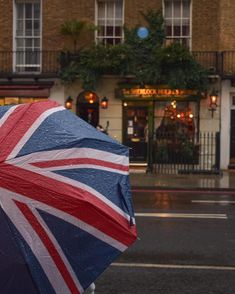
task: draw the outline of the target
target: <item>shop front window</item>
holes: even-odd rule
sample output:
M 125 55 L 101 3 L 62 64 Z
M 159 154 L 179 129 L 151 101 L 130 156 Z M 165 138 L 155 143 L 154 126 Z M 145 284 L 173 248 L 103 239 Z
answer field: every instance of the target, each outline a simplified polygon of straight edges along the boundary
M 197 102 L 184 102 L 172 100 L 173 101 L 156 102 L 155 107 L 155 115 L 154 119 L 155 127 L 155 132 L 154 136 L 155 140 L 155 154 L 157 162 L 161 161 L 163 163 L 180 163 L 187 162 L 195 160 L 195 152 L 197 152 L 198 120 L 198 106 Z
M 47 100 L 47 98 L 42 98 L 36 97 L 38 98 L 30 97 L 0 97 L 0 106 L 9 105 L 15 105 L 19 104 L 30 103 L 40 101 Z

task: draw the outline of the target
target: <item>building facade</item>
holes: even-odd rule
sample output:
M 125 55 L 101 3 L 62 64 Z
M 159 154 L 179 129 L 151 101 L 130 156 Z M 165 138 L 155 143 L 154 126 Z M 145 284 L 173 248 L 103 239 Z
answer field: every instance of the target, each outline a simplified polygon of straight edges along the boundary
M 0 105 L 15 104 L 35 101 L 51 98 L 63 105 L 68 98 L 72 96 L 72 111 L 95 126 L 99 124 L 107 128 L 109 135 L 121 142 L 131 147 L 131 161 L 143 163 L 154 160 L 149 158 L 153 151 L 149 149 L 149 140 L 154 141 L 156 137 L 163 129 L 172 132 L 180 130 L 187 133 L 189 137 L 204 132 L 220 134 L 220 142 L 216 152 L 215 161 L 220 157 L 220 169 L 234 168 L 235 162 L 235 22 L 233 16 L 235 9 L 235 1 L 221 0 L 152 0 L 145 1 L 135 0 L 75 0 L 67 2 L 60 0 L 3 0 L 0 3 Z M 146 13 L 148 9 L 157 10 L 161 9 L 165 20 L 165 47 L 173 42 L 178 42 L 190 49 L 199 63 L 209 70 L 209 84 L 207 94 L 199 95 L 195 92 L 187 92 L 182 89 L 170 89 L 164 85 L 141 86 L 137 85 L 130 86 L 132 77 L 123 77 L 112 75 L 104 75 L 97 85 L 95 91 L 85 92 L 79 78 L 68 85 L 63 83 L 59 77 L 61 52 L 70 51 L 88 46 L 94 43 L 112 46 L 123 42 L 124 36 L 123 26 L 130 28 L 137 26 L 144 28 L 146 24 L 140 12 Z M 87 31 L 80 36 L 76 43 L 67 36 L 61 33 L 61 26 L 67 21 L 75 19 L 96 25 L 99 29 Z M 103 97 L 108 97 L 108 108 L 102 108 L 101 101 Z M 214 146 L 199 151 L 202 156 L 206 158 L 209 149 Z M 214 92 L 219 99 L 213 104 L 209 102 Z M 215 165 L 214 161 L 208 158 L 210 166 Z M 171 127 L 173 121 L 177 122 Z M 171 123 L 166 123 L 168 118 Z

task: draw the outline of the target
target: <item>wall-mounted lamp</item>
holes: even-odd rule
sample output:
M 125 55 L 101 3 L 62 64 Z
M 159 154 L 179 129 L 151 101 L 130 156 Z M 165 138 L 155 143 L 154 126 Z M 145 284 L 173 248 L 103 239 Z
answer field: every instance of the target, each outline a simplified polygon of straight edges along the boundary
M 107 109 L 108 107 L 108 99 L 105 95 L 101 100 L 100 104 L 102 109 Z
M 71 96 L 68 96 L 68 97 L 65 102 L 65 108 L 68 109 L 72 109 L 72 105 L 73 99 L 72 100 Z
M 212 119 L 214 116 L 214 112 L 216 111 L 218 104 L 217 106 L 218 98 L 218 91 L 217 91 L 213 89 L 210 95 L 209 96 L 210 101 L 208 110 L 211 111 L 211 115 Z

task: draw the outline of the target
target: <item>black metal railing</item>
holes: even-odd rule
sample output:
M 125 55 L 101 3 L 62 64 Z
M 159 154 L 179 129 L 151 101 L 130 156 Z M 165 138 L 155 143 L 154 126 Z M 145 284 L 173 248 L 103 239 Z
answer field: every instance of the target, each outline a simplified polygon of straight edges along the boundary
M 221 73 L 223 77 L 228 77 L 235 76 L 235 51 L 225 51 L 221 53 L 222 55 L 222 64 Z
M 6 75 L 10 75 L 14 74 L 18 75 L 27 74 L 46 74 L 57 75 L 60 68 L 60 57 L 61 51 L 0 51 L 0 72 L 1 76 Z
M 152 168 L 153 173 L 167 174 L 198 173 L 219 173 L 220 167 L 220 163 L 219 156 L 220 152 L 219 133 L 211 132 L 202 132 L 194 136 L 178 135 L 171 133 L 158 133 L 153 141 L 152 156 Z
M 0 51 L 0 74 L 1 76 L 13 74 L 21 75 L 29 73 L 42 74 L 50 74 L 57 75 L 62 65 L 61 61 L 62 53 L 61 51 L 51 51 L 43 50 L 41 51 Z M 231 77 L 235 76 L 235 51 L 225 51 L 221 52 L 213 51 L 193 51 L 192 53 L 197 62 L 200 64 L 212 74 L 217 74 L 223 76 Z
M 221 70 L 221 55 L 219 52 L 213 51 L 198 51 L 196 52 L 192 52 L 192 54 L 197 62 L 206 69 L 207 69 L 209 73 L 214 74 L 220 74 Z

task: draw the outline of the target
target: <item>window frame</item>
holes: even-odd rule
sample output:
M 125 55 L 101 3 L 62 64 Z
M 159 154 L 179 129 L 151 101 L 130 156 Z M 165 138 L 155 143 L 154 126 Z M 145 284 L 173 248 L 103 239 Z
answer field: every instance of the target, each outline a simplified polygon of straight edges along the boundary
M 41 72 L 42 62 L 41 52 L 42 44 L 42 0 L 14 0 L 13 3 L 13 71 L 19 73 L 37 73 Z M 17 17 L 18 11 L 17 5 L 23 4 L 23 12 L 22 19 Z M 31 18 L 27 18 L 26 13 L 26 4 L 32 4 L 31 11 Z M 22 35 L 17 35 L 17 21 L 22 21 Z M 32 26 L 31 30 L 31 34 L 27 35 L 26 28 L 26 21 L 30 21 Z M 34 16 L 34 4 L 39 4 L 39 17 Z M 34 26 L 37 21 L 39 23 L 38 30 L 38 34 L 36 34 L 36 30 Z M 22 44 L 20 47 L 16 44 L 21 40 Z M 27 45 L 27 39 L 29 43 L 31 40 L 31 45 Z M 39 44 L 35 44 L 36 41 Z
M 174 42 L 174 40 L 179 40 L 182 45 L 182 40 L 187 40 L 187 47 L 188 47 L 190 51 L 192 47 L 192 0 L 188 0 L 189 4 L 189 16 L 187 17 L 183 17 L 183 2 L 186 2 L 186 0 L 176 0 L 178 1 L 172 0 L 163 0 L 162 3 L 163 10 L 163 14 L 165 25 L 165 30 L 166 28 L 166 22 L 168 21 L 170 22 L 172 34 L 170 36 L 166 34 L 166 40 L 165 42 L 167 46 L 168 42 L 170 44 Z M 180 2 L 180 17 L 175 18 L 174 15 L 174 2 Z M 165 17 L 166 11 L 166 2 L 170 2 L 172 6 L 172 13 L 171 17 Z M 180 22 L 180 34 L 175 36 L 174 31 L 174 21 L 176 20 Z M 183 20 L 188 21 L 189 30 L 188 35 L 183 34 Z
M 124 24 L 124 0 L 96 0 L 95 3 L 95 23 L 97 27 L 100 27 L 98 13 L 99 15 L 99 3 L 103 2 L 105 6 L 105 11 L 103 20 L 104 22 L 104 33 L 100 35 L 99 34 L 98 30 L 95 31 L 95 43 L 98 44 L 102 44 L 105 46 L 112 45 L 110 46 L 115 45 L 123 42 L 124 40 L 124 32 L 123 28 Z M 114 17 L 113 18 L 107 18 L 107 5 L 108 3 L 112 3 L 114 4 L 113 9 L 113 13 Z M 121 14 L 121 18 L 116 18 L 116 14 L 115 16 L 117 2 L 121 2 L 121 10 L 122 8 Z M 113 31 L 112 35 L 107 34 L 107 20 L 113 21 L 113 25 L 111 27 Z M 122 23 L 120 25 L 121 31 L 120 35 L 117 35 L 115 31 L 115 21 L 118 20 Z M 112 44 L 106 41 L 109 39 L 112 40 Z M 120 42 L 114 42 L 114 40 L 120 40 Z

